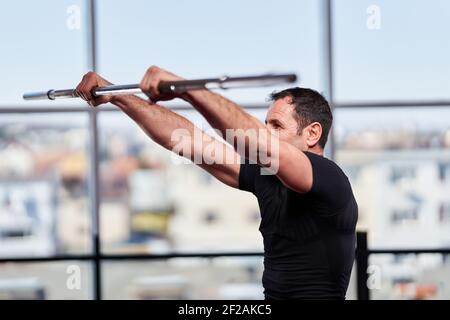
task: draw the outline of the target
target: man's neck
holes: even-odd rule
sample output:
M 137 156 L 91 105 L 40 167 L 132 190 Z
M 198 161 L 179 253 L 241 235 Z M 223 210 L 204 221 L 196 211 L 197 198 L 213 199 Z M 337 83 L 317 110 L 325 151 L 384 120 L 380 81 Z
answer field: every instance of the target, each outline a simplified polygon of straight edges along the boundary
M 323 156 L 323 152 L 324 153 L 322 148 L 316 146 L 312 148 L 310 148 L 306 151 L 317 154 L 318 155 Z

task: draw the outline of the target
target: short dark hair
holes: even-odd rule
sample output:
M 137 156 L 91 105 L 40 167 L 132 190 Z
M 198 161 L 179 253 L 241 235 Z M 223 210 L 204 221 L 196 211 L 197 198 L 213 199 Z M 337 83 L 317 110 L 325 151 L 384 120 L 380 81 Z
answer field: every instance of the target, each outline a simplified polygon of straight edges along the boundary
M 289 96 L 292 100 L 292 105 L 294 105 L 295 111 L 294 115 L 298 123 L 298 133 L 300 134 L 305 127 L 314 122 L 319 122 L 322 127 L 322 134 L 319 141 L 319 145 L 323 148 L 325 147 L 327 141 L 333 118 L 330 106 L 325 98 L 318 92 L 314 90 L 306 88 L 294 87 L 277 92 L 273 92 L 270 96 L 270 100 L 275 101 Z

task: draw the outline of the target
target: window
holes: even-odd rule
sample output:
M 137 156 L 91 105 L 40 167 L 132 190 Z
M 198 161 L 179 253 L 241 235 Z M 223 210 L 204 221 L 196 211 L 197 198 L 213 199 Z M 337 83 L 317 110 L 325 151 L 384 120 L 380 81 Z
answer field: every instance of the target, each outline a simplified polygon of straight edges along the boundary
M 430 254 L 410 255 L 404 256 L 400 259 L 395 259 L 395 255 L 373 254 L 370 258 L 370 269 L 375 271 L 371 276 L 370 286 L 371 298 L 375 300 L 385 300 L 389 299 L 400 300 L 436 300 L 447 299 L 449 287 L 448 277 L 449 263 L 448 259 L 445 259 L 445 255 L 437 254 Z
M 359 207 L 359 227 L 369 230 L 369 247 L 389 250 L 411 248 L 440 248 L 448 246 L 450 129 L 448 124 L 450 100 L 447 77 L 450 72 L 450 44 L 441 36 L 449 29 L 450 5 L 446 0 L 435 0 L 432 5 L 420 0 L 375 1 L 363 0 L 350 4 L 332 0 L 332 19 L 328 21 L 327 0 L 237 1 L 215 2 L 203 0 L 173 3 L 139 0 L 128 2 L 117 0 L 72 0 L 31 2 L 19 0 L 4 3 L 0 12 L 0 38 L 2 42 L 0 109 L 0 299 L 119 299 L 204 298 L 227 299 L 261 299 L 262 240 L 258 230 L 260 218 L 257 202 L 252 195 L 228 188 L 193 165 L 174 165 L 169 152 L 154 144 L 132 120 L 115 108 L 90 109 L 80 100 L 23 102 L 22 93 L 52 89 L 74 88 L 86 71 L 93 68 L 106 78 L 116 83 L 137 83 L 150 65 L 158 65 L 187 78 L 195 78 L 293 72 L 300 76 L 298 85 L 324 92 L 331 83 L 335 120 L 329 143 L 334 157 L 350 178 Z M 448 255 L 395 256 L 372 254 L 369 262 L 382 270 L 380 286 L 370 288 L 374 299 L 398 299 L 449 298 Z M 245 107 L 260 120 L 264 120 L 269 92 L 287 87 L 282 85 L 275 87 L 230 90 L 222 93 Z M 185 103 L 179 101 L 167 104 L 203 128 L 208 128 L 200 116 Z M 355 298 L 357 278 L 354 269 L 347 298 Z M 72 285 L 80 285 L 80 290 L 70 290 L 67 281 L 70 277 Z M 330 38 L 327 33 L 327 22 L 333 22 Z M 96 30 L 93 47 L 91 19 Z M 328 53 L 334 64 L 328 69 Z M 170 12 L 171 19 L 160 12 Z
M 67 123 L 65 114 L 55 113 L 51 114 L 9 114 L 0 116 L 0 256 L 4 257 L 37 255 L 38 256 L 49 256 L 65 254 L 86 253 L 91 251 L 90 221 L 88 197 L 88 132 L 86 115 L 75 113 L 71 115 L 71 121 Z
M 264 298 L 261 282 L 263 263 L 261 257 L 241 257 L 233 258 L 224 257 L 220 258 L 179 258 L 157 261 L 141 262 L 137 261 L 121 262 L 111 262 L 103 263 L 104 275 L 104 285 L 105 299 L 214 299 L 246 299 L 251 300 Z
M 170 251 L 201 250 L 213 251 L 227 250 L 231 247 L 243 250 L 259 250 L 262 245 L 258 229 L 259 221 L 254 220 L 252 226 L 245 222 L 246 211 L 259 211 L 257 202 L 253 195 L 229 187 L 215 179 L 211 182 L 204 181 L 204 171 L 193 164 L 178 164 L 173 161 L 174 155 L 170 152 L 156 144 L 132 121 L 124 114 L 117 112 L 107 112 L 99 115 L 100 140 L 101 206 L 100 204 L 102 247 L 107 252 L 133 253 L 131 252 L 150 253 L 163 247 Z M 208 126 L 194 111 L 187 111 L 181 113 L 207 131 Z
M 33 1 L 19 0 L 2 4 L 2 10 L 0 10 L 0 38 L 2 42 L 2 58 L 0 62 L 0 69 L 2 73 L 0 80 L 0 107 L 8 107 L 20 105 L 27 106 L 43 106 L 45 102 L 22 101 L 22 94 L 28 92 L 45 91 L 51 89 L 60 89 L 73 88 L 80 81 L 81 75 L 88 70 L 87 51 L 87 15 L 86 8 L 88 3 L 84 0 L 69 0 L 55 1 L 49 0 Z M 56 107 L 63 105 L 84 105 L 81 101 L 71 99 L 66 101 L 60 100 L 56 103 L 47 104 L 47 106 Z
M 332 1 L 334 13 L 334 79 L 336 100 L 341 104 L 390 101 L 441 100 L 450 99 L 450 92 L 447 85 L 447 76 L 450 72 L 450 42 L 444 40 L 441 36 L 450 26 L 450 3 L 445 0 L 434 1 L 432 6 L 427 1 L 413 0 L 384 1 L 380 0 L 363 0 L 350 4 L 345 1 Z
M 438 166 L 439 174 L 439 178 L 442 183 L 448 183 L 450 180 L 450 163 L 439 163 Z
M 446 224 L 450 223 L 450 204 L 449 202 L 445 202 L 440 204 L 439 209 L 438 219 L 440 223 L 444 223 Z
M 322 70 L 320 61 L 321 53 L 320 3 L 316 0 L 240 1 L 236 0 L 221 2 L 204 0 L 179 2 L 175 5 L 170 2 L 158 2 L 155 9 L 156 2 L 142 0 L 134 1 L 132 6 L 123 1 L 100 0 L 98 4 L 98 50 L 99 72 L 112 81 L 137 82 L 142 78 L 146 69 L 151 65 L 157 65 L 189 79 L 216 77 L 226 74 L 230 76 L 248 75 L 272 72 L 296 72 L 301 78 L 301 84 L 322 91 L 323 87 L 320 77 Z M 222 93 L 240 103 L 264 105 L 269 94 L 277 88 L 237 89 Z M 165 14 L 156 14 L 155 10 L 159 12 L 171 12 L 170 23 Z M 148 12 L 153 12 L 151 19 L 150 27 Z M 273 14 L 282 10 L 283 14 Z M 278 89 L 286 87 L 282 84 Z
M 55 300 L 83 300 L 92 299 L 92 264 L 87 262 L 74 260 L 75 261 L 40 262 L 36 262 L 0 264 L 0 300 L 40 300 L 44 299 Z
M 208 224 L 212 224 L 215 223 L 219 219 L 219 215 L 213 211 L 208 211 L 204 214 L 203 219 L 204 223 Z
M 412 180 L 415 178 L 416 172 L 415 167 L 409 166 L 410 167 L 400 166 L 394 166 L 391 168 L 390 181 L 394 184 L 400 182 L 404 180 Z
M 393 225 L 399 225 L 404 223 L 413 222 L 417 221 L 419 217 L 418 216 L 418 208 L 416 207 L 414 208 L 409 208 L 405 209 L 401 208 L 399 209 L 394 209 L 391 214 L 391 221 Z
M 339 108 L 335 110 L 335 124 L 336 160 L 348 173 L 359 207 L 359 227 L 367 229 L 370 235 L 369 246 L 373 248 L 383 248 L 428 247 L 432 246 L 445 247 L 448 241 L 444 227 L 433 217 L 440 204 L 448 198 L 449 186 L 440 182 L 442 173 L 439 164 L 448 161 L 450 154 L 449 147 L 442 138 L 449 132 L 448 121 L 443 119 L 450 116 L 450 110 L 443 108 L 419 108 L 404 107 L 400 108 Z M 358 167 L 358 175 L 353 174 L 354 167 Z M 433 221 L 433 232 L 430 228 L 429 221 Z M 420 233 L 420 237 L 411 236 Z

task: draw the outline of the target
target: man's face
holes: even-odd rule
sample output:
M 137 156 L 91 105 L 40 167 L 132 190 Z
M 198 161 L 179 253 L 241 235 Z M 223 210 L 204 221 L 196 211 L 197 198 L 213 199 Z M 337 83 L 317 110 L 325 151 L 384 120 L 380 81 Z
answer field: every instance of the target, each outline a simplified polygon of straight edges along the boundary
M 278 136 L 280 140 L 288 142 L 294 145 L 305 152 L 309 148 L 303 138 L 303 134 L 301 135 L 298 134 L 298 123 L 294 116 L 294 105 L 291 104 L 291 97 L 285 97 L 285 98 L 274 101 L 268 111 L 265 122 L 267 129 L 271 131 L 274 134 Z

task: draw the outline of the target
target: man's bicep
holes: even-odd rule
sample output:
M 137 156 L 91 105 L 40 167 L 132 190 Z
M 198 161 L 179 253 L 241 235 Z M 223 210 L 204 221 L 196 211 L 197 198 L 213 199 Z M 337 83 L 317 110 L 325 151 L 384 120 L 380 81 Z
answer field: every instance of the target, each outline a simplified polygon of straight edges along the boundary
M 198 165 L 217 179 L 225 184 L 234 188 L 239 188 L 239 175 L 240 165 L 239 163 L 223 164 L 207 164 L 203 163 Z
M 188 139 L 188 142 L 194 151 L 191 155 L 191 161 L 194 161 L 197 165 L 222 182 L 234 188 L 238 188 L 239 171 L 240 161 L 240 156 L 236 153 L 234 149 L 222 140 L 202 132 L 202 143 L 194 143 L 196 142 Z M 199 164 L 196 160 L 198 159 L 202 159 Z
M 255 194 L 255 184 L 256 178 L 260 171 L 260 167 L 255 164 L 242 163 L 244 164 L 236 163 L 231 164 L 213 165 L 208 165 L 204 164 L 198 165 L 215 177 L 220 181 L 234 188 L 241 190 L 250 192 Z

